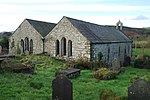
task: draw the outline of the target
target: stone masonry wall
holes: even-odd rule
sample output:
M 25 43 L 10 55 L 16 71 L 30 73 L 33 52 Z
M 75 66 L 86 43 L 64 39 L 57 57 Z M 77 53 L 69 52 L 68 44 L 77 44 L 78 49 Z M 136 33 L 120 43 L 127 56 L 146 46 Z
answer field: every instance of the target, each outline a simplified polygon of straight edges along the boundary
M 104 61 L 110 65 L 112 64 L 112 60 L 115 58 L 121 59 L 120 60 L 121 64 L 123 64 L 124 60 L 124 56 L 126 55 L 131 57 L 132 47 L 131 43 L 113 43 L 111 44 L 93 44 L 92 46 L 92 50 L 93 54 L 92 56 L 93 60 L 98 60 L 98 58 L 97 54 L 100 52 L 102 52 L 103 56 L 102 60 L 103 58 L 103 62 Z M 119 53 L 119 49 L 120 47 L 120 51 Z
M 72 56 L 68 58 L 68 49 L 66 51 L 66 56 L 61 57 L 67 59 L 72 59 L 76 60 L 82 58 L 86 58 L 90 59 L 90 43 L 76 28 L 65 18 L 63 18 L 50 33 L 46 36 L 45 41 L 45 51 L 49 53 L 52 56 L 56 56 L 56 52 L 55 47 L 56 49 L 55 45 L 56 46 L 55 44 L 56 40 L 59 40 L 60 43 L 59 52 L 61 52 L 61 40 L 64 36 L 66 39 L 66 48 L 68 48 L 68 42 L 70 39 L 72 42 Z M 61 58 L 60 54 L 58 57 Z
M 17 28 L 14 34 L 10 37 L 9 42 L 9 54 L 16 54 L 17 52 L 17 46 L 19 45 L 20 50 L 21 48 L 21 39 L 23 39 L 24 41 L 25 37 L 28 37 L 29 41 L 30 41 L 31 38 L 33 41 L 33 54 L 38 54 L 43 52 L 43 43 L 41 37 L 42 39 L 42 37 L 30 24 L 27 20 L 24 20 L 22 24 Z M 12 43 L 14 39 L 14 47 L 12 47 Z

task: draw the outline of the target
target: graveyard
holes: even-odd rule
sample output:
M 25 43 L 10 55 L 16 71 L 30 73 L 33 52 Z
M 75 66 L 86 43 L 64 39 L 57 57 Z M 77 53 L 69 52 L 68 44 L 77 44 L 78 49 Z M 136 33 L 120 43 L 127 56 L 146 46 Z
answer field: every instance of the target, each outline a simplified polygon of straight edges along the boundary
M 40 55 L 31 55 L 23 56 L 17 55 L 15 59 L 19 60 L 23 63 L 28 65 L 29 64 L 33 63 L 35 65 L 34 72 L 32 73 L 13 72 L 9 70 L 4 70 L 0 72 L 0 100 L 10 100 L 8 99 L 15 100 L 51 100 L 52 98 L 52 81 L 56 78 L 55 76 L 56 72 L 60 70 L 61 69 L 65 69 L 65 65 L 66 61 L 56 59 L 48 56 Z M 73 100 L 99 100 L 102 95 L 103 94 L 107 94 L 106 97 L 114 98 L 117 100 L 127 100 L 128 98 L 128 87 L 132 85 L 137 79 L 143 79 L 149 82 L 150 84 L 150 73 L 149 69 L 143 69 L 135 68 L 132 66 L 128 66 L 124 68 L 126 70 L 118 75 L 113 79 L 109 80 L 101 80 L 94 78 L 94 70 L 86 69 L 80 71 L 80 75 L 77 77 L 68 79 L 72 82 Z M 12 62 L 17 64 L 19 62 Z M 1 67 L 4 66 L 2 62 Z M 135 54 L 138 52 L 132 52 Z M 147 53 L 148 49 L 146 52 Z

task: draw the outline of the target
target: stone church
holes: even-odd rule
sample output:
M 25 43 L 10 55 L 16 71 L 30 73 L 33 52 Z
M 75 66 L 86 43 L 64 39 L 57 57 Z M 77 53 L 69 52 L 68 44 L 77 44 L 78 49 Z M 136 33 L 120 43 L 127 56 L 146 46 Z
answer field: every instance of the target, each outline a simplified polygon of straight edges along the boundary
M 25 19 L 20 25 L 14 32 L 12 36 L 10 37 L 9 42 L 9 54 L 39 54 L 44 52 L 44 39 L 45 39 L 44 37 L 53 29 L 56 24 L 45 22 L 28 19 Z
M 16 47 L 18 42 L 19 47 L 22 47 L 22 51 L 23 53 L 29 51 L 29 53 L 38 54 L 43 52 L 47 52 L 51 56 L 56 57 L 61 59 L 72 60 L 76 60 L 81 58 L 84 59 L 94 60 L 98 60 L 98 55 L 97 55 L 100 51 L 103 55 L 103 61 L 104 61 L 110 65 L 112 64 L 112 62 L 113 58 L 117 58 L 120 59 L 121 65 L 124 61 L 124 57 L 127 56 L 131 57 L 132 43 L 132 42 L 125 34 L 121 32 L 122 28 L 122 23 L 118 21 L 116 28 L 105 26 L 95 24 L 67 17 L 64 16 L 57 24 L 57 25 L 49 23 L 46 23 L 42 22 L 44 26 L 41 25 L 37 23 L 36 24 L 35 26 L 41 27 L 40 30 L 42 31 L 38 31 L 30 21 L 32 21 L 33 20 L 30 20 L 26 19 L 19 27 L 14 33 L 10 39 L 10 45 L 14 40 L 15 44 L 15 48 Z M 27 43 L 30 45 L 27 47 Z M 26 43 L 27 40 L 30 41 Z M 34 22 L 39 22 L 37 21 L 33 21 Z M 45 32 L 43 31 L 48 30 Z

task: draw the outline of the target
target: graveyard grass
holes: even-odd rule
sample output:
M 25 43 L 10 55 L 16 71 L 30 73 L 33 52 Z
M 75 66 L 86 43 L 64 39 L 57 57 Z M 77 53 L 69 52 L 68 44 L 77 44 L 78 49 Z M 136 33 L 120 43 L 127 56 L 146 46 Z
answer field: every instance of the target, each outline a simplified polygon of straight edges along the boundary
M 35 74 L 31 75 L 32 74 L 15 73 L 9 72 L 5 72 L 0 74 L 0 100 L 51 100 L 52 98 L 52 81 L 55 77 L 55 73 L 58 69 L 62 68 L 65 62 L 63 61 L 57 60 L 53 58 L 46 56 L 32 55 L 34 56 L 23 56 L 27 59 L 31 61 L 43 62 L 45 63 L 36 65 Z M 73 84 L 73 99 L 76 100 L 99 100 L 99 96 L 102 91 L 107 89 L 111 89 L 115 94 L 118 98 L 121 98 L 125 100 L 127 99 L 127 92 L 128 86 L 130 86 L 135 80 L 139 78 L 143 78 L 150 82 L 150 71 L 145 69 L 139 69 L 131 67 L 125 67 L 125 72 L 118 75 L 116 79 L 112 80 L 100 80 L 94 79 L 93 75 L 94 71 L 90 70 L 82 70 L 80 75 L 79 77 L 75 79 L 71 79 L 71 80 Z

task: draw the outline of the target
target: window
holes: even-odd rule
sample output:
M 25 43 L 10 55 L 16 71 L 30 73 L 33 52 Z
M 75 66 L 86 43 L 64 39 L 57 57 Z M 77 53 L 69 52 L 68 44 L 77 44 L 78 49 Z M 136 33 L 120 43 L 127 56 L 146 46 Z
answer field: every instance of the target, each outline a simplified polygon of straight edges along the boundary
M 120 59 L 120 45 L 119 47 L 119 53 L 118 51 L 119 54 L 118 55 Z
M 25 51 L 28 50 L 29 52 L 29 40 L 26 36 L 25 41 Z
M 56 56 L 59 55 L 59 40 L 56 40 L 55 48 L 56 52 Z
M 64 56 L 66 55 L 66 38 L 63 37 L 61 40 L 61 55 Z
M 33 52 L 33 40 L 31 38 L 30 43 L 30 54 L 34 53 Z
M 108 51 L 107 60 L 109 63 L 109 59 L 110 51 L 110 47 L 108 47 Z
M 24 53 L 24 40 L 22 38 L 21 41 L 22 53 Z
M 70 39 L 68 42 L 68 57 L 72 56 L 72 41 Z

